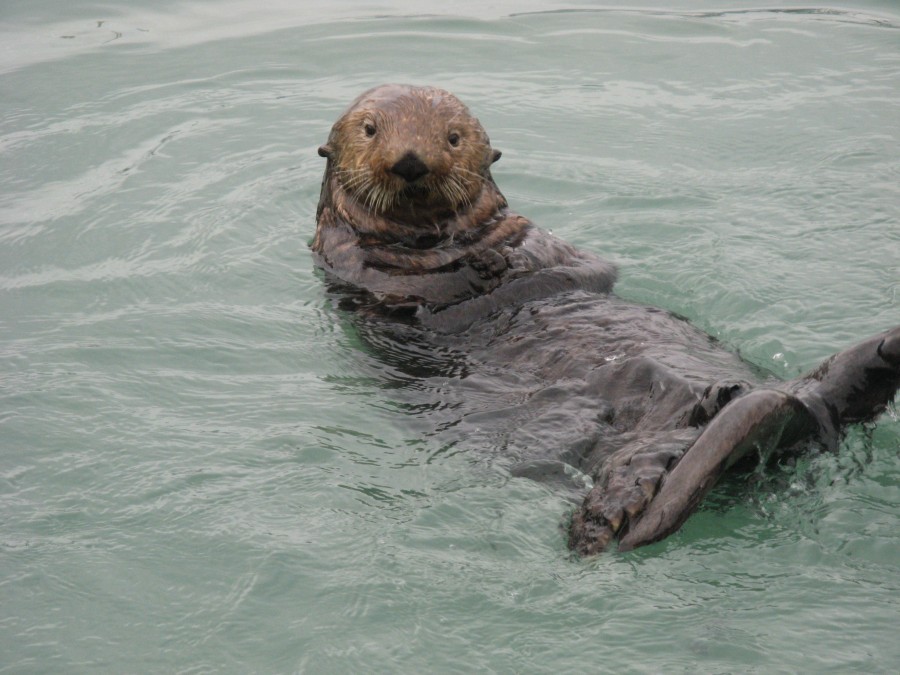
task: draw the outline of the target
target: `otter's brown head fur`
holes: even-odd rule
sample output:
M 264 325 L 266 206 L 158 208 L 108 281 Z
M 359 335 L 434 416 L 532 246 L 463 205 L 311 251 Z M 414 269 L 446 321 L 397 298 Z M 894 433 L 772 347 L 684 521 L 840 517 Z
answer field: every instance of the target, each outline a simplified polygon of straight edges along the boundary
M 489 168 L 500 156 L 500 152 L 493 149 L 483 127 L 462 102 L 449 92 L 437 88 L 400 85 L 382 85 L 364 93 L 354 101 L 333 126 L 327 143 L 319 148 L 319 154 L 329 159 L 325 182 L 331 175 L 334 185 L 323 185 L 323 191 L 339 189 L 347 206 L 365 210 L 369 218 L 385 218 L 408 225 L 414 220 L 432 224 L 459 215 L 477 203 L 486 187 L 495 191 Z
M 499 158 L 482 126 L 458 98 L 439 88 L 385 84 L 365 92 L 354 101 L 333 126 L 327 143 L 318 150 L 327 161 L 317 212 L 315 236 L 310 244 L 317 265 L 339 280 L 362 291 L 378 307 L 395 311 L 444 308 L 494 291 L 508 281 L 531 278 L 532 273 L 552 267 L 595 266 L 594 260 L 536 228 L 528 219 L 512 211 L 491 177 L 491 165 Z M 608 292 L 615 275 L 604 263 L 592 284 Z M 557 283 L 542 276 L 531 292 L 545 293 Z M 567 287 L 573 283 L 568 271 L 558 281 Z M 483 307 L 494 307 L 492 300 Z

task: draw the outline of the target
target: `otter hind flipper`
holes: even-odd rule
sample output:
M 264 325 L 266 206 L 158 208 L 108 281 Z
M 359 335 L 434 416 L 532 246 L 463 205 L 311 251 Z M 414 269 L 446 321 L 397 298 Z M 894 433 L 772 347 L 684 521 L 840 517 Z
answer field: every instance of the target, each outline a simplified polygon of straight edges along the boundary
M 832 356 L 807 375 L 789 383 L 787 388 L 799 398 L 819 420 L 822 435 L 833 441 L 838 440 L 842 428 L 848 424 L 873 421 L 894 398 L 900 386 L 900 325 L 860 342 Z
M 660 540 L 673 533 L 681 526 L 715 484 L 724 471 L 753 449 L 783 446 L 813 432 L 815 426 L 813 417 L 797 398 L 784 392 L 766 389 L 754 391 L 733 401 L 718 414 L 662 482 L 659 491 L 644 511 L 631 521 L 619 542 L 619 551 L 625 551 Z
M 871 421 L 893 400 L 900 386 L 900 326 L 852 346 L 832 356 L 811 373 L 785 384 L 784 390 L 760 389 L 734 399 L 715 412 L 709 424 L 683 456 L 674 460 L 674 468 L 660 475 L 658 491 L 644 500 L 637 510 L 626 508 L 637 501 L 622 496 L 637 492 L 600 484 L 595 490 L 608 490 L 608 494 L 590 493 L 574 519 L 570 545 L 582 553 L 599 552 L 618 534 L 620 551 L 627 551 L 662 539 L 678 530 L 725 471 L 754 448 L 770 449 L 790 447 L 805 438 L 815 438 L 828 445 L 835 446 L 845 425 Z M 638 472 L 630 469 L 617 482 L 640 485 Z M 589 536 L 592 530 L 600 538 L 594 545 L 580 541 L 580 537 Z M 597 513 L 602 513 L 602 527 L 598 524 Z M 591 528 L 583 525 L 591 520 Z
M 584 555 L 592 555 L 605 549 L 615 536 L 619 537 L 619 551 L 625 551 L 660 540 L 673 533 L 682 525 L 725 471 L 753 448 L 784 445 L 813 432 L 816 427 L 814 418 L 797 398 L 783 391 L 760 389 L 729 401 L 702 431 L 695 428 L 678 429 L 682 443 L 658 443 L 637 452 L 621 451 L 612 456 L 602 468 L 597 482 L 573 517 L 569 540 L 570 547 Z

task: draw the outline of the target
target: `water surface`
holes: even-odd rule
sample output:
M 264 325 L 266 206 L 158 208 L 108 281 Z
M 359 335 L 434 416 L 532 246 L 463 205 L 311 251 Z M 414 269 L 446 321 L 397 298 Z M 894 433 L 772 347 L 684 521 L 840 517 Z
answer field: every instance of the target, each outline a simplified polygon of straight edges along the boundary
M 900 617 L 900 419 L 888 413 L 872 431 L 853 430 L 836 456 L 812 456 L 748 482 L 728 480 L 677 536 L 633 553 L 573 561 L 561 527 L 571 506 L 561 491 L 510 475 L 489 454 L 446 442 L 426 406 L 410 405 L 418 381 L 371 349 L 353 320 L 331 304 L 308 252 L 323 162 L 315 153 L 340 111 L 363 89 L 387 81 L 442 85 L 466 100 L 504 154 L 493 174 L 513 206 L 553 232 L 621 265 L 620 296 L 679 312 L 769 373 L 791 378 L 843 346 L 900 321 L 900 14 L 890 2 L 858 1 L 772 10 L 764 2 L 646 3 L 640 11 L 593 3 L 347 3 L 302 11 L 290 2 L 93 3 L 6 2 L 0 16 L 0 327 L 0 672 L 683 672 L 894 672 L 900 659 L 895 627 Z

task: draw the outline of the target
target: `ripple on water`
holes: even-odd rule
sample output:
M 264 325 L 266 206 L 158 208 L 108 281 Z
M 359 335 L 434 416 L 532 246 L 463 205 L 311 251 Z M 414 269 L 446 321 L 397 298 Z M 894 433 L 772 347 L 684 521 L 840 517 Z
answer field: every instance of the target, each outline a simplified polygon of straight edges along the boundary
M 366 3 L 333 4 L 298 13 L 287 4 L 195 3 L 190 9 L 138 7 L 86 21 L 82 7 L 42 3 L 10 8 L 2 81 L 0 246 L 0 429 L 4 621 L 0 644 L 13 670 L 430 671 L 577 672 L 603 665 L 607 670 L 890 670 L 899 658 L 895 634 L 898 421 L 888 414 L 871 433 L 853 431 L 837 455 L 806 455 L 748 485 L 741 477 L 726 482 L 678 535 L 640 551 L 575 561 L 565 550 L 567 494 L 509 474 L 502 459 L 471 452 L 471 444 L 496 442 L 488 418 L 454 429 L 453 411 L 473 410 L 491 393 L 474 386 L 465 402 L 451 383 L 466 374 L 465 361 L 432 345 L 391 342 L 334 307 L 307 253 L 323 165 L 315 150 L 335 117 L 361 90 L 384 81 L 432 82 L 457 92 L 481 119 L 504 156 L 493 173 L 513 206 L 561 236 L 620 263 L 622 295 L 682 313 L 765 370 L 791 377 L 842 345 L 896 322 L 900 160 L 897 156 L 898 18 L 878 4 L 850 0 L 848 9 L 754 7 L 725 11 L 601 8 L 565 12 L 542 3 L 461 3 L 445 18 L 437 6 L 384 17 Z

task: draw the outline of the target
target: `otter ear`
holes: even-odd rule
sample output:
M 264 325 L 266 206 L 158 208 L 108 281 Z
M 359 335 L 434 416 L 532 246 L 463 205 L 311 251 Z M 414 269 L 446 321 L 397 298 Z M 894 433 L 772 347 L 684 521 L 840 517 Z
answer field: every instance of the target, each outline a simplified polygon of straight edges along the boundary
M 327 158 L 332 156 L 333 150 L 330 145 L 324 144 L 318 148 L 318 152 L 319 156 Z
M 502 155 L 501 151 L 495 149 L 492 153 L 491 164 L 495 163 L 500 159 Z

